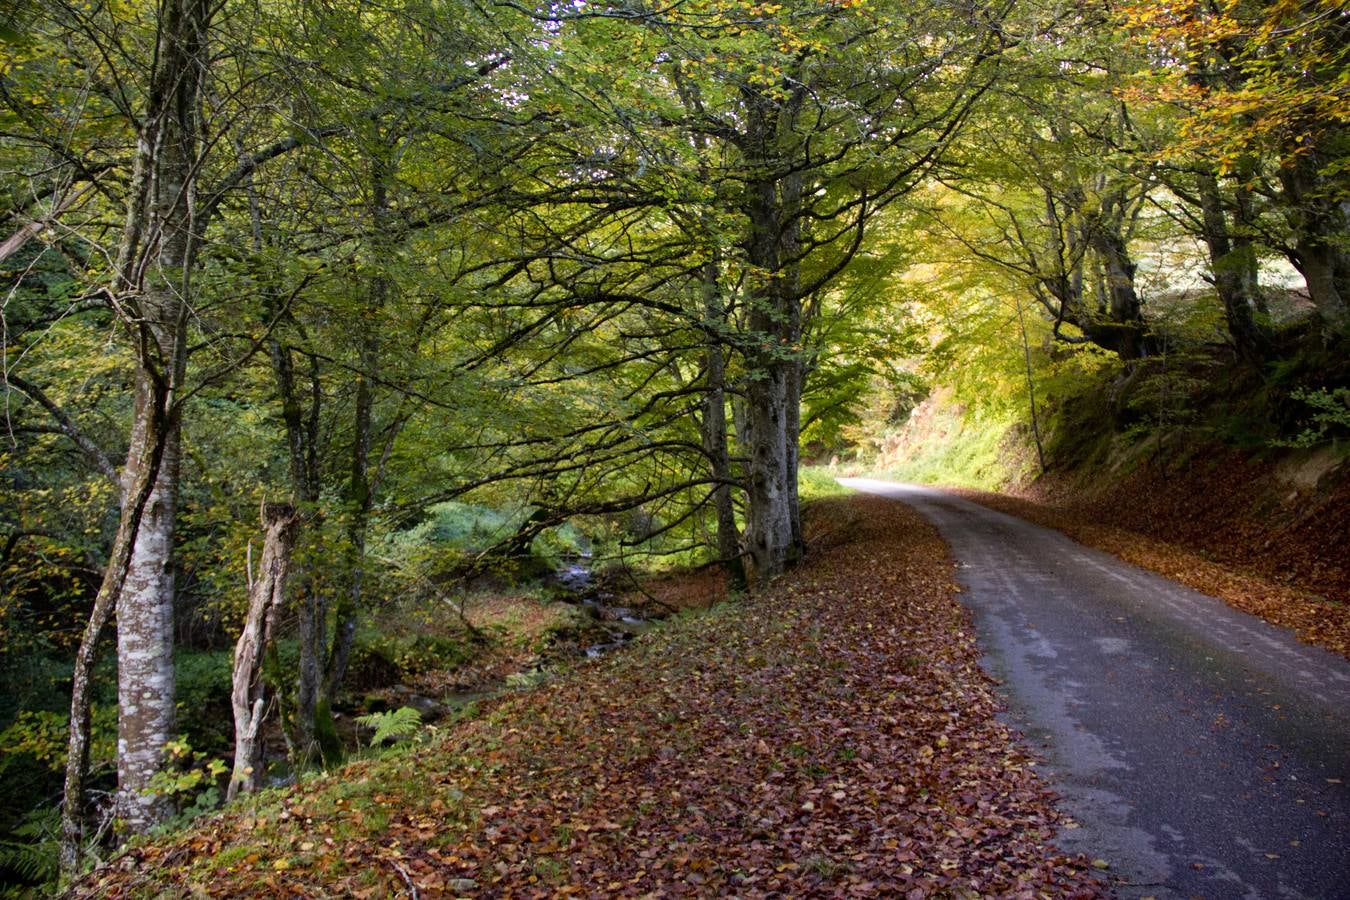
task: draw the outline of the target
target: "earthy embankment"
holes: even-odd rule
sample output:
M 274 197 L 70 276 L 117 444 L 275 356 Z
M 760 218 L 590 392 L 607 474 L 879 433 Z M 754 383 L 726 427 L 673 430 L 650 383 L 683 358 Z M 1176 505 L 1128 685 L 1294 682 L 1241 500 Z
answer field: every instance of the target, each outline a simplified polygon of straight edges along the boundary
M 1103 550 L 1131 564 L 1159 573 L 1272 623 L 1294 630 L 1300 639 L 1350 658 L 1350 563 L 1345 548 L 1350 542 L 1350 483 L 1316 495 L 1286 487 L 1278 501 L 1272 497 L 1274 481 L 1262 466 L 1234 461 L 1168 483 L 1152 483 L 1145 472 L 1118 489 L 1096 496 L 1066 489 L 1041 489 L 1028 498 L 958 488 L 956 493 L 996 509 L 1060 531 L 1083 544 Z
M 1067 859 L 1050 845 L 1057 815 L 1027 756 L 998 721 L 994 686 L 980 670 L 968 615 L 957 603 L 950 558 L 933 529 L 906 506 L 859 496 L 831 501 L 814 510 L 815 551 L 804 565 L 752 599 L 676 618 L 612 657 L 579 666 L 534 690 L 499 699 L 426 740 L 224 813 L 177 837 L 130 851 L 78 885 L 80 895 L 381 896 L 725 895 L 936 896 L 1092 896 L 1099 890 L 1084 859 Z

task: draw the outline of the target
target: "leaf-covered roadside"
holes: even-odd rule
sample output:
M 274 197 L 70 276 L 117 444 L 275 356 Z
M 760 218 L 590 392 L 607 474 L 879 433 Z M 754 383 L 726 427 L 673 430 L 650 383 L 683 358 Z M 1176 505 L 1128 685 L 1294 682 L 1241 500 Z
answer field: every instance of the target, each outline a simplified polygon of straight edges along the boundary
M 631 650 L 567 673 L 538 689 L 501 700 L 435 739 L 256 800 L 169 841 L 134 849 L 79 884 L 80 896 L 130 896 L 207 892 L 214 895 L 435 896 L 647 895 L 1034 896 L 1090 896 L 1098 890 L 1085 860 L 1064 858 L 1049 843 L 1057 823 L 1052 798 L 1002 723 L 992 683 L 980 670 L 968 616 L 956 600 L 951 561 L 935 531 L 906 506 L 875 498 L 856 497 L 824 502 L 815 511 L 816 550 L 805 564 L 754 599 L 678 618 L 640 639 Z
M 1239 571 L 1230 560 L 1241 557 L 1241 528 L 1229 527 L 1231 545 L 1221 564 L 1177 543 L 1100 522 L 1092 507 L 1073 509 L 990 492 L 956 489 L 956 493 L 995 509 L 1060 531 L 1077 541 L 1112 554 L 1129 563 L 1163 575 L 1274 624 L 1292 629 L 1301 641 L 1350 657 L 1350 597 L 1329 598 L 1277 583 L 1253 573 Z M 1159 533 L 1169 533 L 1168 509 L 1157 510 L 1152 525 Z M 1184 516 L 1186 511 L 1172 508 L 1173 518 Z

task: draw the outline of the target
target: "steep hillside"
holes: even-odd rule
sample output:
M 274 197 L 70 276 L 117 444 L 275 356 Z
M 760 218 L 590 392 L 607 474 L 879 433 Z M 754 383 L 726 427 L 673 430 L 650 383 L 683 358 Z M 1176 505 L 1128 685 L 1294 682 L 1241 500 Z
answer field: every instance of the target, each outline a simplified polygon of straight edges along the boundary
M 1039 421 L 1045 466 L 1042 471 L 1025 413 L 988 413 L 977 403 L 961 404 L 950 390 L 939 387 L 914 409 L 903 426 L 877 438 L 872 470 L 893 478 L 979 489 L 976 499 L 1071 533 L 1076 538 L 1183 581 L 1296 630 L 1307 640 L 1350 653 L 1350 489 L 1347 394 L 1337 364 L 1319 358 L 1258 379 L 1207 359 L 1169 373 L 1155 366 L 1129 377 L 1108 369 L 1056 382 L 1041 408 Z M 1327 387 L 1307 388 L 1316 373 Z

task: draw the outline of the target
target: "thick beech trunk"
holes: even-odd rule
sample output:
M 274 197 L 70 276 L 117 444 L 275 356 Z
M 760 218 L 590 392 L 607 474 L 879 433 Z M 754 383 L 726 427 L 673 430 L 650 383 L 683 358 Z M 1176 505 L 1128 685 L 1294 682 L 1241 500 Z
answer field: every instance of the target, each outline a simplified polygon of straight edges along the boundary
M 1235 246 L 1229 224 L 1228 216 L 1217 179 L 1213 173 L 1203 172 L 1197 177 L 1197 191 L 1201 206 L 1203 238 L 1208 250 L 1215 287 L 1225 313 L 1225 319 L 1239 357 L 1250 362 L 1258 363 L 1266 358 L 1270 351 L 1270 340 L 1253 316 L 1256 300 L 1250 293 L 1252 285 L 1248 272 L 1250 265 L 1247 255 L 1251 249 Z
M 142 441 L 159 441 L 163 448 L 154 484 L 137 530 L 132 555 L 117 605 L 118 685 L 118 814 L 129 833 L 141 833 L 172 814 L 172 799 L 151 789 L 154 777 L 163 768 L 163 747 L 175 737 L 175 677 L 173 661 L 174 581 L 172 550 L 177 505 L 180 432 L 176 421 L 168 422 L 162 435 L 144 435 Z M 148 386 L 138 389 L 137 407 L 153 402 L 153 392 Z
M 789 405 L 789 386 L 785 366 L 762 364 L 747 385 L 750 438 L 747 485 L 748 502 L 745 533 L 745 541 L 754 580 L 761 583 L 783 572 L 800 553 L 793 542 L 793 501 L 795 493 L 788 484 L 796 474 L 790 470 L 790 456 L 788 451 Z
M 1290 208 L 1289 218 L 1294 228 L 1294 244 L 1288 255 L 1291 262 L 1305 278 L 1310 299 L 1321 317 L 1333 330 L 1343 333 L 1350 328 L 1350 251 L 1347 247 L 1347 236 L 1350 232 L 1350 210 L 1346 203 L 1338 202 L 1318 171 L 1323 162 L 1317 155 L 1305 153 L 1281 170 L 1281 180 Z
M 122 514 L 101 584 L 78 650 L 73 669 L 70 725 L 62 807 L 60 864 L 61 872 L 69 877 L 81 867 L 84 832 L 84 781 L 88 770 L 91 720 L 90 681 L 99 641 L 111 617 L 131 563 L 141 519 L 157 482 L 163 444 L 141 441 L 133 445 L 127 468 L 134 476 L 123 483 Z M 156 418 L 165 407 L 162 395 L 149 408 L 149 414 L 140 419 L 145 432 L 164 435 Z
M 800 268 L 802 221 L 799 215 L 802 205 L 803 178 L 800 172 L 794 172 L 779 180 L 779 202 L 780 220 L 778 228 L 779 259 L 780 271 L 776 280 L 780 294 L 779 306 L 785 319 L 782 342 L 785 353 L 785 408 L 787 417 L 785 425 L 784 444 L 787 472 L 786 483 L 790 538 L 788 564 L 796 563 L 805 552 L 805 539 L 801 520 L 798 481 L 800 456 L 801 400 L 805 387 L 806 370 L 803 352 L 803 299 Z
M 240 792 L 254 792 L 260 780 L 262 745 L 257 737 L 267 709 L 262 670 L 263 656 L 274 636 L 276 619 L 282 605 L 298 528 L 298 520 L 294 506 L 287 504 L 269 504 L 261 511 L 264 540 L 261 558 L 256 577 L 250 573 L 249 605 L 244 627 L 237 642 L 234 655 L 231 698 L 235 729 L 235 754 L 233 771 L 226 798 L 233 799 Z
M 747 245 L 749 261 L 759 273 L 760 282 L 752 291 L 747 322 L 753 347 L 747 384 L 748 446 L 747 483 L 748 506 L 744 539 L 754 581 L 762 582 L 783 572 L 802 555 L 796 484 L 797 437 L 800 397 L 800 298 L 796 295 L 795 266 L 782 267 L 785 224 L 789 229 L 792 213 L 786 210 L 777 180 L 765 180 L 753 186 L 748 205 L 750 233 Z

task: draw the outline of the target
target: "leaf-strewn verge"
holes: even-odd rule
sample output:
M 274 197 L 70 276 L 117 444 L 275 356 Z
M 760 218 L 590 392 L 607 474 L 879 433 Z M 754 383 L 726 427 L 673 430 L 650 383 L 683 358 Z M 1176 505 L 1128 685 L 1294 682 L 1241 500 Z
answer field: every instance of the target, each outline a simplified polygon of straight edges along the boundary
M 214 895 L 329 896 L 445 895 L 524 896 L 586 895 L 1089 896 L 1099 891 L 1086 860 L 1066 858 L 1050 844 L 1057 821 L 1051 795 L 1004 724 L 991 680 L 981 672 L 969 617 L 956 600 L 950 558 L 935 531 L 912 510 L 893 501 L 855 496 L 821 503 L 814 511 L 815 550 L 803 565 L 753 598 L 674 618 L 615 656 L 577 667 L 535 690 L 502 698 L 434 738 L 232 809 L 173 839 L 133 849 L 84 880 L 77 893 L 104 896 Z
M 1239 571 L 1230 563 L 1214 562 L 1185 547 L 1147 535 L 1095 521 L 1089 514 L 1007 495 L 958 488 L 954 492 L 992 508 L 1059 531 L 1081 543 L 1109 553 L 1129 563 L 1167 577 L 1271 623 L 1293 630 L 1300 640 L 1350 658 L 1350 607 L 1348 603 L 1277 583 L 1253 573 Z

